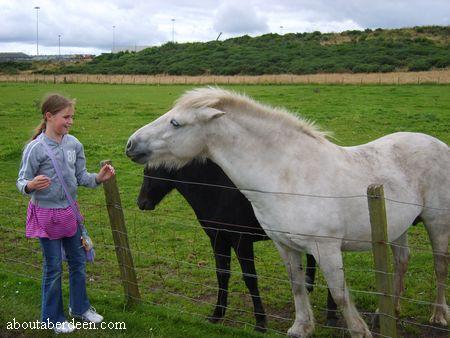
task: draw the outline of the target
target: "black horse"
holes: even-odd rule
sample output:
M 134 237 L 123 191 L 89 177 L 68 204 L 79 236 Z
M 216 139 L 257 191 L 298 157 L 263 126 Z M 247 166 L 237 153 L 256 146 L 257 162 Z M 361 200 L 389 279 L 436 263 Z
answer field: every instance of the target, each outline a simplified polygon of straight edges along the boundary
M 143 182 L 137 202 L 140 210 L 153 210 L 166 195 L 174 189 L 178 190 L 194 210 L 197 218 L 210 240 L 214 252 L 218 285 L 218 291 L 217 302 L 213 313 L 208 319 L 215 324 L 224 317 L 227 305 L 228 285 L 230 274 L 231 248 L 234 250 L 241 267 L 244 281 L 252 297 L 256 322 L 255 330 L 266 332 L 266 316 L 258 290 L 256 268 L 255 270 L 253 243 L 257 241 L 269 239 L 257 220 L 250 203 L 246 198 L 235 186 L 218 165 L 211 161 L 202 162 L 194 161 L 180 169 L 172 170 L 161 167 L 156 169 L 145 168 Z M 312 284 L 314 283 L 316 262 L 313 256 L 307 254 L 307 264 L 306 277 L 308 290 L 312 292 Z M 336 323 L 335 313 L 337 306 L 328 292 L 327 317 L 328 323 Z M 201 184 L 193 184 L 188 182 L 196 182 Z

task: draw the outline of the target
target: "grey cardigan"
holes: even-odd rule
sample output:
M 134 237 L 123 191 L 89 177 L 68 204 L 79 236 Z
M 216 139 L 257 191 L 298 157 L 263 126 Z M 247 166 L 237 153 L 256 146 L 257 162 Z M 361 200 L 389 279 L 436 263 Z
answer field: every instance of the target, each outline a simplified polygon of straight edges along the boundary
M 20 192 L 31 197 L 31 199 L 34 204 L 44 208 L 65 208 L 70 205 L 55 171 L 52 162 L 40 140 L 46 142 L 52 150 L 59 165 L 68 188 L 69 192 L 75 201 L 77 198 L 77 189 L 78 185 L 94 188 L 100 185 L 95 181 L 96 174 L 87 172 L 83 145 L 73 136 L 68 134 L 63 137 L 60 144 L 49 138 L 42 132 L 38 137 L 27 144 L 23 152 L 22 160 L 16 185 Z M 38 175 L 45 175 L 51 179 L 51 184 L 48 188 L 38 191 L 33 191 L 28 194 L 25 190 L 26 184 Z

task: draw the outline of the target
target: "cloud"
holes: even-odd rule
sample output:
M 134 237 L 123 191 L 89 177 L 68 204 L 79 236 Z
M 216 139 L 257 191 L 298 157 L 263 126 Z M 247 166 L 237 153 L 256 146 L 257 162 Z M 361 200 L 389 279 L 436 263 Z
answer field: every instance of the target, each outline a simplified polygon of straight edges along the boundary
M 221 32 L 235 34 L 240 34 L 265 33 L 269 31 L 269 27 L 267 23 L 267 18 L 262 13 L 257 10 L 256 6 L 252 6 L 251 4 L 242 2 L 230 2 L 220 6 L 215 15 L 213 21 L 213 27 L 217 32 Z
M 289 13 L 292 17 L 301 15 L 300 16 L 312 22 L 330 22 L 328 21 L 340 22 L 351 21 L 363 28 L 391 28 L 408 27 L 424 25 L 450 25 L 450 2 L 447 0 L 430 0 L 426 1 L 418 0 L 376 0 L 298 0 L 294 1 L 290 0 L 265 1 L 266 11 L 270 13 L 280 11 L 284 13 Z
M 178 42 L 209 41 L 215 39 L 219 32 L 223 32 L 222 38 L 226 38 L 248 34 L 253 36 L 270 32 L 279 33 L 320 31 L 325 32 L 337 32 L 351 29 L 408 27 L 423 25 L 450 25 L 450 0 L 376 0 L 242 0 L 189 0 L 154 1 L 138 0 L 98 0 L 94 1 L 72 0 L 0 0 L 0 52 L 15 51 L 23 51 L 32 54 L 36 51 L 36 13 L 35 6 L 40 6 L 39 15 L 39 49 L 41 54 L 58 51 L 58 35 L 61 35 L 61 53 L 81 52 L 89 53 L 110 52 L 112 45 L 114 25 L 115 46 L 158 45 L 172 40 L 172 27 L 174 31 L 174 39 Z M 173 27 L 171 19 L 175 19 Z

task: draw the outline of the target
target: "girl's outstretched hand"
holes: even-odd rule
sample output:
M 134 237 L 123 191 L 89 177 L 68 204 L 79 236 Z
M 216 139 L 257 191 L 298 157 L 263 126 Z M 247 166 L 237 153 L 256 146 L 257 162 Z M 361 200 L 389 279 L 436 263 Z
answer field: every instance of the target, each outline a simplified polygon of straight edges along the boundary
M 97 184 L 98 183 L 102 183 L 108 180 L 113 176 L 115 175 L 115 171 L 114 167 L 108 164 L 105 164 L 100 170 L 96 177 Z

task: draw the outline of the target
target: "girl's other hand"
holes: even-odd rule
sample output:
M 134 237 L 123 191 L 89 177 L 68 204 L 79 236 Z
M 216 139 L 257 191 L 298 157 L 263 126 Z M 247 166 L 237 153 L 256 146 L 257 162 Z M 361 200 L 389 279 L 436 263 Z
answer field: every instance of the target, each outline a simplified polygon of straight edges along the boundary
M 114 167 L 108 164 L 105 164 L 100 170 L 96 177 L 97 184 L 98 183 L 102 183 L 108 180 L 113 176 L 115 175 L 115 171 Z
M 26 188 L 27 192 L 31 192 L 35 190 L 42 190 L 48 188 L 51 184 L 51 179 L 48 177 L 44 175 L 38 175 L 32 180 L 27 183 Z

